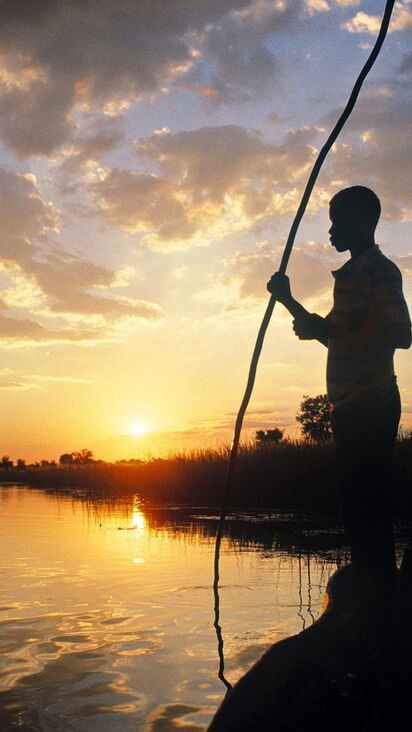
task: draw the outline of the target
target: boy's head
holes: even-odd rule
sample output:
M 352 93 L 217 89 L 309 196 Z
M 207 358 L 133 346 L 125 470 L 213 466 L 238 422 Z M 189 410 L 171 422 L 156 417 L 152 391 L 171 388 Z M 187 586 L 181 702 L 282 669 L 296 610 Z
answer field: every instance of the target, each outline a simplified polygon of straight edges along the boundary
M 329 231 L 331 243 L 339 251 L 344 251 L 350 248 L 374 243 L 374 232 L 380 216 L 381 208 L 379 197 L 370 189 L 363 186 L 353 186 L 340 191 L 330 200 L 330 217 L 332 225 Z

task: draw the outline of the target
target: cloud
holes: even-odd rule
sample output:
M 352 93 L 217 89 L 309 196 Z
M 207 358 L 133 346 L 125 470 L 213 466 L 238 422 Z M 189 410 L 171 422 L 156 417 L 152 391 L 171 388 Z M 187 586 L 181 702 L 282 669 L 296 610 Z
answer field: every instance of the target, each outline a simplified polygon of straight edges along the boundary
M 100 204 L 100 212 L 102 216 L 114 224 L 120 226 L 130 232 L 155 230 L 160 239 L 189 238 L 194 232 L 196 227 L 190 220 L 190 207 L 183 201 L 179 199 L 179 191 L 170 180 L 160 178 L 151 174 L 139 173 L 128 170 L 115 168 L 100 182 L 89 187 Z
M 310 15 L 320 12 L 328 12 L 331 6 L 327 0 L 306 0 L 305 4 L 306 8 Z
M 69 137 L 74 128 L 73 120 L 69 118 L 69 111 L 74 101 L 73 89 L 66 83 L 66 79 L 60 79 L 57 74 L 55 78 L 49 79 L 47 84 L 42 80 L 35 80 L 28 89 L 17 87 L 8 88 L 0 85 L 2 93 L 0 99 L 0 133 L 4 141 L 21 156 L 26 156 L 34 154 L 49 154 L 64 141 Z
M 362 0 L 334 0 L 336 5 L 340 7 L 354 7 L 359 6 Z
M 13 373 L 10 369 L 6 368 L 0 370 L 0 390 L 18 390 L 25 391 L 37 387 L 37 384 L 18 375 Z
M 217 127 L 204 127 L 196 130 L 152 136 L 135 142 L 139 154 L 158 164 L 164 173 L 169 173 L 182 182 L 193 201 L 197 203 L 206 199 L 215 203 L 222 203 L 225 194 L 240 180 L 253 178 L 261 170 L 263 175 L 273 161 L 276 154 L 276 148 L 263 140 L 258 133 L 233 125 Z
M 350 20 L 344 23 L 340 26 L 351 33 L 368 33 L 374 35 L 378 33 L 381 25 L 382 17 L 367 14 L 363 11 L 360 11 Z M 404 2 L 398 2 L 395 4 L 389 28 L 389 33 L 406 30 L 412 26 L 412 19 L 411 4 L 410 0 L 404 0 Z
M 264 43 L 265 38 L 293 23 L 303 6 L 301 0 L 291 3 L 268 0 L 178 0 L 166 3 L 162 0 L 122 0 L 121 8 L 115 9 L 111 0 L 75 4 L 69 0 L 21 0 L 17 3 L 3 3 L 0 33 L 0 133 L 8 146 L 20 155 L 49 155 L 76 135 L 76 113 L 89 114 L 98 111 L 115 117 L 136 101 L 167 92 L 172 85 L 180 84 L 217 90 L 211 96 L 220 102 L 230 102 L 255 97 L 278 76 L 277 62 Z
M 410 54 L 404 54 L 402 61 L 399 67 L 399 72 L 402 74 L 408 74 L 412 69 L 412 53 L 408 53 Z
M 83 384 L 87 384 L 91 383 L 91 379 L 86 379 L 82 377 L 62 376 L 46 375 L 42 376 L 40 375 L 35 375 L 30 378 L 41 383 L 45 382 L 58 383 Z
M 405 255 L 391 255 L 391 259 L 396 262 L 402 273 L 404 277 L 408 278 L 412 277 L 412 254 L 407 254 Z
M 82 164 L 121 142 L 121 133 L 106 134 L 103 140 L 97 131 L 94 140 L 79 139 L 79 127 L 90 126 L 90 116 L 111 118 L 117 117 L 132 104 L 181 88 L 197 93 L 206 104 L 215 106 L 256 100 L 279 89 L 283 72 L 281 64 L 267 41 L 308 21 L 311 15 L 328 12 L 331 8 L 330 0 L 207 0 L 140 1 L 122 0 L 121 9 L 115 12 L 111 1 L 74 3 L 69 0 L 20 0 L 19 3 L 3 3 L 0 36 L 0 134 L 7 145 L 20 156 L 51 155 L 65 147 L 72 146 L 71 165 Z M 379 18 L 360 11 L 342 26 L 352 32 L 375 33 Z M 411 15 L 409 0 L 396 4 L 391 30 L 409 28 Z M 356 0 L 334 0 L 339 6 L 350 7 L 357 5 Z
M 0 337 L 4 339 L 16 338 L 35 341 L 72 340 L 97 339 L 107 335 L 107 327 L 122 318 L 130 318 L 155 321 L 161 318 L 160 308 L 153 303 L 124 296 L 107 296 L 105 292 L 117 284 L 117 274 L 106 268 L 58 248 L 57 244 L 59 215 L 53 204 L 43 198 L 34 176 L 30 174 L 17 174 L 0 167 L 0 268 L 2 279 L 8 282 L 2 293 L 0 324 Z M 91 315 L 99 319 L 93 332 L 88 328 L 73 329 L 73 318 L 68 317 L 69 328 L 50 329 L 39 321 L 46 315 L 50 317 L 58 315 L 82 318 L 90 324 Z M 19 316 L 22 309 L 26 311 L 23 317 Z
M 265 0 L 253 0 L 242 8 L 234 9 L 228 13 L 217 23 L 211 25 L 206 29 L 200 47 L 205 63 L 195 63 L 186 76 L 186 85 L 201 95 L 206 103 L 214 107 L 224 104 L 243 103 L 259 98 L 263 91 L 269 93 L 279 87 L 281 73 L 279 64 L 273 53 L 265 44 L 266 39 L 283 31 L 297 21 L 304 6 L 302 2 L 286 3 L 281 1 Z
M 196 293 L 193 298 L 209 305 L 214 312 L 209 322 L 216 318 L 225 321 L 241 318 L 243 325 L 249 315 L 255 320 L 262 312 L 262 301 L 267 302 L 269 298 L 267 283 L 280 264 L 282 249 L 274 248 L 269 241 L 257 242 L 252 250 L 239 250 L 230 258 L 223 260 L 223 269 L 219 276 L 214 276 L 209 287 Z M 330 271 L 337 268 L 336 258 L 330 245 L 322 245 L 310 241 L 304 246 L 295 245 L 288 267 L 288 273 L 293 294 L 309 311 L 325 315 L 331 310 L 333 282 Z M 286 313 L 282 306 L 278 308 L 278 317 L 283 320 Z
M 92 119 L 85 124 L 72 135 L 70 145 L 62 151 L 63 162 L 58 165 L 56 182 L 61 193 L 69 193 L 75 191 L 78 187 L 78 175 L 82 174 L 87 178 L 87 173 L 100 165 L 104 156 L 109 153 L 123 142 L 125 135 L 121 122 L 118 118 L 100 116 Z
M 335 0 L 335 4 L 340 7 L 354 7 L 359 6 L 362 0 Z
M 62 329 L 54 331 L 46 328 L 40 324 L 32 320 L 25 318 L 14 318 L 0 315 L 0 340 L 11 343 L 16 342 L 20 345 L 26 345 L 30 343 L 52 343 L 57 341 L 62 342 L 96 342 L 102 338 L 103 334 L 97 330 L 91 330 L 89 329 L 81 331 L 72 329 Z
M 276 426 L 280 428 L 284 428 L 290 425 L 290 407 L 286 408 L 282 398 L 279 404 L 279 396 L 276 401 L 276 406 L 272 403 L 271 407 L 252 409 L 248 410 L 244 418 L 243 427 L 244 430 L 270 429 Z M 237 413 L 226 414 L 226 419 L 224 419 L 214 426 L 214 430 L 228 430 L 229 434 L 233 432 L 237 415 Z M 280 367 L 284 368 L 288 364 L 282 363 Z
M 268 299 L 266 284 L 280 260 L 280 251 L 274 251 L 269 241 L 265 241 L 257 244 L 252 252 L 246 252 L 238 251 L 230 262 L 226 262 L 227 273 L 222 274 L 221 281 L 225 286 L 230 287 L 235 283 L 238 288 L 238 298 L 243 299 Z M 334 263 L 327 248 L 311 242 L 305 247 L 295 246 L 290 261 L 288 272 L 295 296 L 300 300 L 306 300 L 316 298 L 325 291 L 331 290 L 331 278 L 330 273 Z
M 41 388 L 42 384 L 47 383 L 51 383 L 88 384 L 91 382 L 87 379 L 68 376 L 47 376 L 22 374 L 15 372 L 8 368 L 0 369 L 0 389 L 5 390 L 11 389 L 14 390 L 28 390 Z
M 288 121 L 289 118 L 276 112 L 271 112 L 273 113 L 268 114 L 266 119 L 271 123 L 275 125 L 281 124 L 282 123 Z
M 9 261 L 13 262 L 32 257 L 32 249 L 31 240 L 35 238 L 42 240 L 48 233 L 56 231 L 59 215 L 53 205 L 43 199 L 38 189 L 36 179 L 30 174 L 17 174 L 0 167 L 0 256 L 3 261 Z
M 135 300 L 117 296 L 116 298 L 91 294 L 88 290 L 98 287 L 100 289 L 109 288 L 115 280 L 115 273 L 105 268 L 90 262 L 85 261 L 69 254 L 61 253 L 44 254 L 42 262 L 35 261 L 31 262 L 31 273 L 50 301 L 49 307 L 50 313 L 66 313 L 90 315 L 99 315 L 116 318 L 129 316 L 153 319 L 160 318 L 160 308 L 154 304 L 140 300 Z
M 313 144 L 319 133 L 319 129 L 307 127 L 288 133 L 282 143 L 275 145 L 265 140 L 258 132 L 233 125 L 206 127 L 172 134 L 168 131 L 156 131 L 149 137 L 136 140 L 136 151 L 143 165 L 152 169 L 150 173 L 116 168 L 109 170 L 102 180 L 90 184 L 89 188 L 98 206 L 96 214 L 107 221 L 128 231 L 146 233 L 146 243 L 155 248 L 181 247 L 186 248 L 195 244 L 204 245 L 210 242 L 210 232 L 219 234 L 220 238 L 228 231 L 249 227 L 261 218 L 293 209 L 296 201 L 296 184 L 311 164 L 316 150 Z
M 345 130 L 344 136 L 336 145 L 333 153 L 329 157 L 323 174 L 341 181 L 342 185 L 364 184 L 374 189 L 382 200 L 384 217 L 396 220 L 411 219 L 412 209 L 410 198 L 410 172 L 412 164 L 412 152 L 410 142 L 410 121 L 412 114 L 412 83 L 396 77 L 390 84 L 378 84 L 369 88 L 367 92 L 360 98 Z M 334 110 L 324 121 L 328 125 L 337 118 L 338 111 Z

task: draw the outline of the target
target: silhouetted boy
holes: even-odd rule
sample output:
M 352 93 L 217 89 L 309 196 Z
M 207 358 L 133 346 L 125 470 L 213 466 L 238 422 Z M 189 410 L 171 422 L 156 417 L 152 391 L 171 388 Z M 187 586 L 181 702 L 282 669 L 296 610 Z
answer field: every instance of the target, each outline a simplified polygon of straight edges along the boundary
M 353 566 L 370 600 L 374 601 L 383 585 L 389 592 L 393 586 L 396 568 L 391 511 L 388 489 L 392 455 L 400 418 L 400 400 L 393 363 L 395 348 L 408 349 L 411 344 L 411 322 L 402 290 L 402 278 L 398 267 L 383 254 L 375 243 L 374 234 L 381 210 L 379 199 L 372 190 L 359 185 L 339 191 L 330 202 L 330 242 L 338 252 L 350 251 L 351 257 L 342 267 L 332 273 L 335 278 L 333 308 L 325 318 L 308 312 L 292 297 L 288 277 L 277 272 L 268 283 L 268 289 L 287 308 L 294 318 L 294 331 L 301 340 L 316 339 L 328 347 L 327 370 L 327 389 L 336 448 L 338 475 L 344 525 L 351 540 Z

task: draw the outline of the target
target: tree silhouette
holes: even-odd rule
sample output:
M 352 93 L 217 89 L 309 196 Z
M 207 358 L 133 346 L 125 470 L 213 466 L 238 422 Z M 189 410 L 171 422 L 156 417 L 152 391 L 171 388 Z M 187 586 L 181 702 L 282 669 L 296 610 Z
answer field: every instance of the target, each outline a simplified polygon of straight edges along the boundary
M 328 399 L 326 393 L 315 397 L 311 397 L 304 395 L 303 400 L 300 405 L 300 410 L 296 416 L 296 420 L 302 425 L 301 429 L 305 438 L 314 442 L 321 441 L 327 441 L 332 438 L 332 434 L 330 412 Z
M 42 459 L 40 463 L 40 466 L 43 468 L 53 468 L 57 467 L 57 464 L 55 460 L 51 460 L 51 461 L 46 459 Z
M 8 455 L 7 456 L 3 456 L 1 459 L 1 463 L 0 464 L 2 469 L 5 470 L 11 470 L 9 469 L 13 468 L 13 461 L 11 460 L 10 459 Z
M 73 462 L 79 465 L 87 465 L 93 462 L 93 452 L 87 449 L 82 449 L 82 450 L 72 453 L 73 457 Z
M 255 441 L 262 444 L 273 443 L 279 443 L 283 437 L 284 431 L 276 427 L 276 428 L 269 430 L 257 430 L 255 434 Z
M 62 465 L 72 465 L 73 463 L 73 454 L 71 453 L 65 453 L 60 456 L 59 460 L 59 464 Z

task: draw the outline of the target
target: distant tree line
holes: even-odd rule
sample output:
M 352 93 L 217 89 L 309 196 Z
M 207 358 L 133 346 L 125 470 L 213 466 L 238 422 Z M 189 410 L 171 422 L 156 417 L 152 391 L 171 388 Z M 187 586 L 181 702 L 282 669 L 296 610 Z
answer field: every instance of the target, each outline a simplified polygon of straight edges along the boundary
M 322 394 L 314 397 L 304 396 L 295 419 L 300 423 L 303 438 L 310 442 L 329 442 L 332 438 L 331 422 L 327 394 Z M 34 469 L 66 467 L 84 467 L 93 464 L 104 464 L 104 461 L 94 459 L 92 451 L 85 448 L 78 451 L 63 453 L 60 457 L 58 463 L 54 460 L 49 461 L 45 459 L 29 464 L 22 458 L 18 458 L 15 464 L 7 454 L 0 459 L 0 470 L 6 471 L 11 470 L 23 471 L 27 469 Z M 284 439 L 284 430 L 277 427 L 265 430 L 260 429 L 255 432 L 255 441 L 257 445 L 273 445 L 278 444 Z M 117 461 L 124 464 L 140 463 L 142 461 L 133 459 Z
M 95 462 L 104 462 L 102 461 L 95 461 L 93 458 L 93 452 L 87 449 L 82 449 L 82 450 L 69 453 L 65 453 L 60 456 L 58 464 L 54 459 L 50 461 L 45 459 L 28 464 L 23 458 L 18 458 L 15 464 L 8 455 L 4 455 L 0 461 L 0 470 L 10 470 L 14 469 L 22 471 L 28 469 L 55 468 L 69 466 L 85 466 Z

